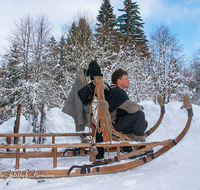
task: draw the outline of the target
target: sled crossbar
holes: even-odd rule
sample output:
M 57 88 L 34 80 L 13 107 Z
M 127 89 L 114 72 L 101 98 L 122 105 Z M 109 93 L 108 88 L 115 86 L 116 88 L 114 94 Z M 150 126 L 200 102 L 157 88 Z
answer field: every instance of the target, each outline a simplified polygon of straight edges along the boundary
M 85 135 L 86 136 L 90 136 L 90 133 L 80 133 L 76 132 L 78 133 L 0 133 L 0 137 L 42 137 L 40 136 L 47 137 L 59 137 L 64 136 L 62 137 L 67 136 L 81 136 Z

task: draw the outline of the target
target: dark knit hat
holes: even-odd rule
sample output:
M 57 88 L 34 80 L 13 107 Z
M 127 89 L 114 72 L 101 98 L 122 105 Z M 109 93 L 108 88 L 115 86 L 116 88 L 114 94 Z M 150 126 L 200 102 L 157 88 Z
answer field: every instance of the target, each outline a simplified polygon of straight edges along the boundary
M 102 76 L 103 78 L 103 74 L 101 74 L 101 70 L 99 66 L 96 61 L 92 61 L 89 65 L 89 69 L 87 71 L 86 76 L 89 76 L 90 75 L 91 80 L 95 79 L 92 77 L 97 76 Z

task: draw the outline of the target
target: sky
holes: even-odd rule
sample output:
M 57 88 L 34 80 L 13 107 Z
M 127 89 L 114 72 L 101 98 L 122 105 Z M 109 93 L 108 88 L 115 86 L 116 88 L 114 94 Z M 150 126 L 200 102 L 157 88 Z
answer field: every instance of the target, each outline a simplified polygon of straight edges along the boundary
M 77 14 L 82 13 L 86 13 L 94 25 L 97 21 L 95 20 L 103 0 L 5 0 L 0 0 L 0 27 L 1 25 L 0 34 L 0 54 L 2 54 L 4 47 L 7 46 L 7 39 L 8 35 L 14 27 L 14 21 L 21 17 L 25 16 L 29 14 L 34 17 L 40 16 L 42 12 L 54 25 L 53 34 L 57 40 L 59 40 L 63 31 L 62 29 L 64 25 L 70 25 L 75 18 L 77 18 Z M 161 24 L 165 24 L 169 28 L 172 35 L 176 35 L 176 38 L 180 40 L 180 44 L 183 44 L 184 49 L 185 59 L 188 60 L 192 58 L 193 53 L 195 53 L 200 46 L 200 0 L 139 0 L 137 2 L 139 6 L 140 15 L 144 22 L 144 30 L 148 40 L 151 33 L 157 29 Z M 114 13 L 117 15 L 121 14 L 118 10 L 118 8 L 124 8 L 123 0 L 110 0 L 111 4 L 114 8 Z

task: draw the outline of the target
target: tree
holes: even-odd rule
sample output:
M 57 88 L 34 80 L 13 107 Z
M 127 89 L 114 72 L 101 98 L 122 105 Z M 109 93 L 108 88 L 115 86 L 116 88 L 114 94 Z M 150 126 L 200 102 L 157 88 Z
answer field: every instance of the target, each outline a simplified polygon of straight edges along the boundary
M 106 39 L 104 38 L 108 38 L 112 39 L 113 37 L 114 31 L 114 27 L 115 27 L 117 23 L 116 21 L 116 17 L 113 13 L 113 8 L 110 3 L 110 0 L 103 0 L 103 2 L 101 6 L 99 11 L 99 15 L 97 15 L 97 19 L 98 23 L 97 22 L 98 29 L 97 27 L 96 31 L 101 37 L 101 45 L 104 44 L 104 43 Z
M 34 23 L 33 19 L 30 15 L 26 15 L 28 16 L 21 17 L 16 20 L 15 21 L 15 27 L 13 31 L 11 33 L 10 38 L 9 36 L 10 47 L 13 47 L 17 45 L 18 51 L 16 56 L 17 56 L 22 68 L 21 74 L 23 74 L 23 79 L 26 81 L 28 81 L 30 77 L 30 73 L 31 67 L 30 65 L 31 57 L 32 40 L 34 32 Z
M 184 84 L 182 73 L 181 71 L 183 62 L 182 57 L 183 59 L 182 46 L 181 44 L 180 46 L 180 42 L 176 37 L 176 36 L 171 34 L 168 27 L 166 25 L 162 24 L 161 26 L 157 27 L 155 31 L 150 35 L 150 41 L 149 45 L 151 52 L 151 57 L 148 64 L 147 69 L 152 77 L 151 76 L 153 86 L 153 90 L 152 93 L 155 98 L 157 93 L 163 94 L 162 95 L 165 101 L 169 101 L 172 94 L 175 95 L 179 94 L 179 93 L 183 94 L 183 92 L 186 87 Z
M 67 41 L 67 56 L 66 54 L 67 60 L 67 67 L 68 71 L 72 72 L 77 73 L 80 67 L 82 67 L 86 68 L 89 63 L 90 62 L 94 59 L 95 55 L 94 51 L 95 49 L 93 41 L 93 37 L 91 29 L 86 19 L 82 17 L 81 17 L 77 23 L 74 21 L 72 24 L 71 28 L 69 29 L 66 41 Z
M 46 65 L 46 63 L 44 60 L 47 55 L 48 49 L 47 49 L 51 35 L 52 26 L 50 22 L 48 20 L 46 16 L 42 14 L 36 20 L 34 30 L 35 28 L 33 39 L 33 58 L 34 62 L 32 63 L 32 67 L 34 74 L 34 78 L 36 82 L 39 82 L 40 79 L 42 74 L 45 69 Z
M 118 25 L 117 23 L 118 28 L 121 38 L 121 44 L 125 44 L 125 45 L 136 49 L 138 54 L 142 57 L 146 57 L 149 56 L 148 50 L 147 41 L 143 28 L 144 28 L 144 23 L 141 21 L 143 21 L 139 15 L 140 14 L 138 4 L 137 6 L 137 2 L 132 2 L 132 0 L 124 0 L 124 8 L 122 9 L 117 9 L 125 14 L 118 16 Z
M 1 87 L 0 91 L 1 95 L 1 104 L 6 106 L 6 112 L 1 120 L 4 121 L 16 115 L 17 107 L 18 103 L 22 104 L 22 114 L 28 118 L 28 111 L 31 104 L 33 104 L 37 113 L 40 110 L 43 103 L 47 106 L 47 109 L 54 107 L 60 107 L 66 99 L 67 94 L 71 84 L 71 77 L 69 77 L 68 72 L 64 72 L 58 63 L 58 54 L 57 43 L 51 33 L 52 25 L 43 14 L 33 20 L 30 15 L 20 18 L 15 22 L 14 29 L 9 37 L 9 48 L 4 56 L 4 73 L 1 79 Z
M 190 86 L 192 89 L 194 93 L 193 102 L 198 105 L 200 105 L 200 48 L 193 54 L 193 58 L 191 66 L 191 71 L 192 71 L 191 75 L 193 75 L 193 76 L 192 80 L 188 80 L 191 81 L 192 85 L 193 86 Z
M 58 45 L 59 55 L 59 64 L 64 67 L 66 67 L 67 63 L 66 59 L 67 49 L 67 45 L 66 41 L 64 37 L 64 35 L 62 35 L 60 41 Z

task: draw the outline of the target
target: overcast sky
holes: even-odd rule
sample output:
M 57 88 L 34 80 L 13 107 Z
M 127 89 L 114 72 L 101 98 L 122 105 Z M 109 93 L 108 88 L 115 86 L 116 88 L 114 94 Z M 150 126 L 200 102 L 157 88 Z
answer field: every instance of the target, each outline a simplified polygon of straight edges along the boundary
M 172 34 L 176 34 L 178 39 L 180 40 L 180 43 L 184 45 L 184 51 L 186 58 L 191 58 L 193 53 L 200 47 L 200 0 L 137 0 L 140 10 L 140 15 L 145 23 L 144 27 L 145 34 L 149 37 L 150 33 L 163 23 L 168 26 Z M 22 17 L 28 14 L 32 16 L 38 16 L 42 13 L 46 15 L 48 19 L 54 23 L 54 35 L 58 41 L 59 40 L 62 32 L 62 25 L 71 23 L 74 19 L 75 15 L 79 12 L 87 12 L 89 16 L 93 18 L 95 24 L 96 22 L 95 20 L 103 0 L 0 0 L 0 55 L 3 52 L 2 47 L 6 45 L 6 37 L 11 30 L 14 26 L 13 21 L 19 17 Z M 114 12 L 116 15 L 121 14 L 116 10 L 119 8 L 123 8 L 123 0 L 110 0 L 111 4 L 114 8 Z

